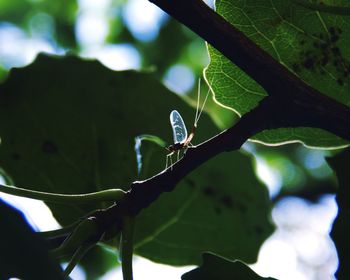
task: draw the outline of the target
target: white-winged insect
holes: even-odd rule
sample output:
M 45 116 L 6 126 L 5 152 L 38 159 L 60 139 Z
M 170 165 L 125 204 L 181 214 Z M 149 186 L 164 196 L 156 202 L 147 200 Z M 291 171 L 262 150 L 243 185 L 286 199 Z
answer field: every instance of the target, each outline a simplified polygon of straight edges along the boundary
M 209 88 L 201 108 L 199 111 L 200 91 L 200 79 L 198 82 L 197 104 L 196 109 L 196 113 L 195 117 L 194 124 L 189 135 L 188 135 L 186 127 L 184 122 L 179 112 L 174 109 L 170 114 L 170 122 L 172 127 L 174 144 L 171 145 L 166 148 L 170 153 L 166 155 L 166 168 L 168 167 L 168 163 L 170 160 L 170 168 L 173 164 L 172 159 L 173 154 L 177 151 L 177 160 L 179 160 L 180 152 L 183 149 L 185 154 L 188 147 L 193 146 L 191 143 L 192 140 L 196 131 L 199 119 L 203 110 L 209 94 L 210 90 Z

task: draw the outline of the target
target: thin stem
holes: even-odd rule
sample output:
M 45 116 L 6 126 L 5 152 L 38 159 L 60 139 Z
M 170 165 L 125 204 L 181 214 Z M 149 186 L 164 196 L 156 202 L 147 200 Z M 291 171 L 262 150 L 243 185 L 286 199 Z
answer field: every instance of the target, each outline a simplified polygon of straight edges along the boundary
M 303 0 L 292 0 L 294 3 L 308 9 L 317 11 L 322 12 L 338 15 L 349 16 L 350 14 L 350 7 L 334 6 L 322 3 L 315 3 Z
M 78 225 L 79 225 L 86 219 L 88 219 L 92 217 L 96 214 L 96 210 L 94 210 L 90 212 L 82 217 L 81 217 L 73 223 L 60 229 L 53 230 L 49 231 L 37 232 L 37 234 L 41 236 L 43 238 L 53 238 L 66 235 L 74 231 Z
M 134 226 L 135 218 L 130 216 L 125 216 L 123 219 L 123 226 L 121 238 L 121 244 L 120 248 L 121 254 L 122 266 L 123 280 L 133 280 L 132 258 L 133 254 L 133 244 Z
M 88 243 L 81 245 L 76 251 L 72 257 L 65 270 L 63 274 L 65 278 L 67 278 L 74 268 L 87 252 L 94 244 L 95 243 Z
M 73 231 L 75 227 L 79 224 L 79 221 L 77 221 L 65 227 L 59 229 L 48 231 L 41 232 L 37 232 L 38 236 L 39 235 L 43 238 L 52 238 L 60 236 L 67 235 Z
M 56 249 L 52 250 L 52 254 L 57 258 L 60 258 L 64 256 L 69 254 L 78 248 L 82 244 L 86 243 L 95 236 L 98 230 L 98 225 L 97 227 L 96 219 L 93 217 L 89 217 L 79 223 L 71 234 L 71 235 L 67 237 L 60 247 Z
M 65 194 L 51 193 L 31 190 L 17 187 L 0 184 L 0 192 L 23 197 L 40 200 L 48 202 L 68 204 L 85 203 L 92 203 L 104 201 L 120 201 L 126 193 L 120 189 L 110 189 L 97 192 L 90 193 L 84 194 L 71 194 L 73 195 Z

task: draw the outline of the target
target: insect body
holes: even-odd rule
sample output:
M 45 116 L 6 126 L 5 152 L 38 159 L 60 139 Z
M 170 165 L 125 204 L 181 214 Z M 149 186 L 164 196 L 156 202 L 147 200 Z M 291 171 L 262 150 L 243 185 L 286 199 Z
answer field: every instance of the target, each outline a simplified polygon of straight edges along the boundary
M 167 148 L 171 151 L 175 151 L 184 147 L 188 146 L 194 135 L 197 124 L 195 123 L 191 132 L 189 136 L 188 136 L 186 127 L 182 118 L 180 114 L 175 110 L 173 110 L 170 115 L 170 122 L 172 126 L 173 132 L 174 144 Z
M 172 156 L 177 150 L 177 159 L 179 161 L 180 151 L 184 149 L 186 153 L 186 151 L 189 146 L 192 145 L 191 142 L 194 136 L 197 126 L 199 119 L 210 91 L 208 91 L 201 109 L 199 112 L 200 87 L 200 82 L 199 80 L 198 91 L 198 95 L 196 113 L 194 124 L 191 131 L 189 135 L 188 135 L 186 127 L 184 122 L 181 116 L 178 111 L 174 110 L 170 113 L 170 121 L 173 131 L 173 137 L 174 143 L 166 148 L 170 152 L 167 156 L 166 161 L 166 169 L 168 166 L 168 162 L 170 159 L 170 166 L 173 166 L 172 160 Z
M 196 128 L 196 123 L 193 127 L 190 134 L 188 135 L 186 127 L 184 122 L 180 114 L 175 110 L 173 110 L 170 114 L 170 121 L 173 131 L 173 136 L 174 144 L 171 145 L 166 148 L 170 152 L 167 156 L 167 162 L 166 166 L 168 163 L 168 159 L 170 159 L 171 166 L 172 164 L 172 156 L 177 150 L 178 154 L 178 158 L 179 160 L 179 156 L 180 150 L 185 149 L 188 147 L 192 139 L 193 139 Z

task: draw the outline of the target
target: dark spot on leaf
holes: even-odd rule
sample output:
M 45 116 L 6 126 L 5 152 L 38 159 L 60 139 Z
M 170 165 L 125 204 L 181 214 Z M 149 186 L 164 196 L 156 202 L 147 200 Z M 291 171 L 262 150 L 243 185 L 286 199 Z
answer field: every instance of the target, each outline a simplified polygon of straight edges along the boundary
M 334 35 L 332 36 L 331 37 L 331 41 L 334 43 L 338 41 L 339 37 L 340 36 Z
M 283 21 L 284 20 L 280 17 L 277 17 L 269 21 L 266 21 L 267 28 L 272 27 L 276 27 L 282 23 Z
M 345 85 L 344 84 L 344 81 L 342 79 L 338 78 L 337 81 L 337 83 L 341 86 Z
M 227 195 L 224 196 L 223 195 L 220 199 L 220 202 L 226 207 L 232 209 L 233 207 L 233 202 L 231 197 Z
M 246 213 L 248 209 L 246 205 L 240 202 L 238 204 L 237 202 L 237 207 L 240 212 L 242 213 Z
M 56 154 L 58 152 L 58 148 L 57 147 L 54 143 L 49 140 L 45 141 L 42 145 L 42 151 L 46 154 Z
M 12 159 L 17 160 L 21 159 L 20 158 L 20 155 L 18 153 L 14 153 L 13 155 L 12 153 Z
M 324 51 L 328 48 L 328 44 L 327 43 L 324 43 L 320 44 L 320 47 L 322 51 Z
M 296 73 L 301 74 L 305 70 L 315 72 L 324 76 L 327 72 L 337 72 L 337 77 L 342 77 L 342 79 L 337 79 L 337 84 L 341 86 L 347 82 L 343 80 L 350 76 L 350 64 L 343 56 L 340 49 L 337 44 L 340 39 L 342 31 L 340 28 L 333 26 L 329 27 L 328 32 L 322 33 L 315 33 L 310 36 L 305 36 L 305 38 L 299 41 L 300 44 L 299 61 L 292 63 L 292 68 Z
M 219 215 L 222 213 L 222 209 L 220 207 L 216 206 L 214 208 L 215 213 Z
M 321 65 L 324 66 L 327 64 L 328 64 L 328 56 L 326 55 L 322 58 L 321 63 Z
M 336 56 L 340 55 L 340 51 L 338 47 L 335 47 L 331 48 L 331 49 L 334 55 L 338 55 Z
M 308 58 L 303 62 L 303 66 L 308 69 L 309 69 L 313 68 L 314 64 L 314 60 L 313 62 L 312 58 Z
M 216 191 L 214 187 L 208 186 L 203 189 L 203 193 L 204 195 L 212 197 L 215 196 L 217 192 Z
M 300 70 L 300 68 L 298 64 L 294 63 L 292 66 L 293 71 L 295 72 L 299 72 Z
M 196 188 L 196 184 L 193 180 L 189 179 L 185 179 L 185 183 L 186 183 L 188 187 L 192 188 Z
M 342 29 L 341 29 L 338 27 L 330 27 L 328 30 L 331 35 L 337 35 L 342 34 Z

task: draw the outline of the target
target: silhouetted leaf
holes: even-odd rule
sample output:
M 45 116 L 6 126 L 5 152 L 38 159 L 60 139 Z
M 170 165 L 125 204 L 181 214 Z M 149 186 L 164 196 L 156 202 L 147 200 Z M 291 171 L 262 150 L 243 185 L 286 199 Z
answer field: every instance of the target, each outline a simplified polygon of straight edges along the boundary
M 258 251 L 264 240 L 271 234 L 273 229 L 269 217 L 270 204 L 266 190 L 255 178 L 249 158 L 238 152 L 233 152 L 217 156 L 193 172 L 180 183 L 173 192 L 164 194 L 160 197 L 158 201 L 142 212 L 136 224 L 136 235 L 135 248 L 138 253 L 156 262 L 164 262 L 173 265 L 200 264 L 200 252 L 209 250 L 231 259 L 240 259 L 253 264 L 256 260 Z M 152 162 L 156 159 L 152 157 Z
M 102 276 L 108 271 L 115 268 L 119 265 L 118 255 L 116 250 L 112 250 L 111 248 L 107 249 L 104 245 L 100 245 L 94 247 L 89 250 L 85 256 L 81 260 L 80 264 L 84 269 L 86 273 L 86 280 L 93 280 L 98 279 Z
M 338 279 L 349 279 L 350 275 L 350 270 L 348 265 L 350 261 L 350 244 L 349 240 L 350 230 L 350 226 L 348 221 L 350 216 L 350 174 L 349 170 L 350 162 L 350 149 L 346 149 L 341 153 L 332 158 L 330 158 L 327 160 L 336 173 L 338 180 L 339 188 L 337 192 L 336 200 L 339 208 L 337 217 L 334 223 L 331 235 L 334 241 L 337 248 L 338 255 L 339 261 L 339 267 L 336 275 Z
M 83 61 L 73 57 L 57 58 L 40 55 L 33 65 L 12 71 L 8 79 L 0 88 L 0 134 L 2 141 L 0 148 L 0 165 L 13 179 L 17 186 L 53 192 L 76 193 L 91 192 L 114 187 L 128 189 L 131 182 L 138 179 L 134 148 L 136 136 L 143 134 L 156 135 L 170 142 L 172 138 L 169 117 L 170 110 L 178 109 L 189 129 L 193 121 L 196 112 L 177 96 L 171 93 L 150 74 L 131 71 L 119 72 L 111 71 L 95 61 Z M 209 162 L 182 181 L 174 192 L 164 195 L 138 217 L 135 244 L 138 253 L 153 260 L 174 264 L 194 264 L 200 262 L 200 253 L 208 249 L 232 258 L 239 258 L 249 262 L 254 262 L 261 244 L 271 233 L 273 229 L 269 218 L 270 206 L 266 190 L 256 179 L 248 157 L 238 152 L 233 152 L 219 157 Z M 147 178 L 164 169 L 166 151 L 153 143 L 144 142 L 142 147 L 143 165 L 141 178 Z M 68 206 L 48 204 L 56 218 L 63 224 L 69 224 L 89 211 L 106 206 L 101 204 Z M 193 143 L 199 143 L 219 132 L 207 116 L 203 113 Z
M 265 278 L 258 275 L 245 264 L 239 261 L 231 261 L 220 257 L 210 253 L 204 253 L 202 256 L 203 260 L 203 264 L 199 267 L 185 274 L 180 278 L 183 280 L 230 280 L 234 279 L 241 280 L 275 280 L 272 278 Z
M 59 280 L 63 280 L 64 278 L 61 272 L 59 265 L 52 260 L 48 252 L 45 242 L 39 238 L 31 228 L 21 213 L 1 200 L 0 201 L 0 257 L 0 279 L 8 279 L 12 277 L 17 277 L 23 279 L 33 279 L 44 280 L 48 279 Z

